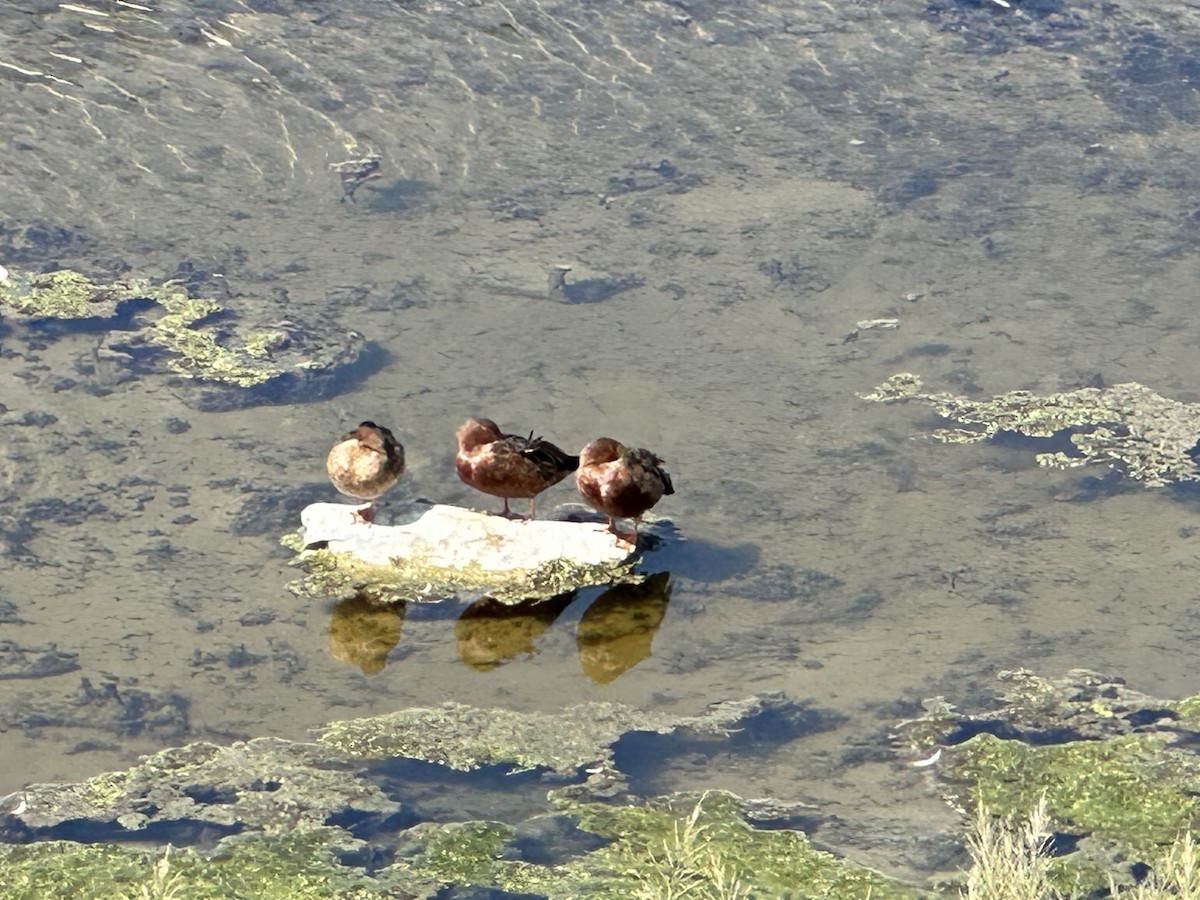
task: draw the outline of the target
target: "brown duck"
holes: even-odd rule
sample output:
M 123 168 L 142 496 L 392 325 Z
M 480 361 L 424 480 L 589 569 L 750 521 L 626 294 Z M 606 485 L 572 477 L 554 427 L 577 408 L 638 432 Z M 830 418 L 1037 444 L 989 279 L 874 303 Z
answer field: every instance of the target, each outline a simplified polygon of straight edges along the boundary
M 670 476 L 662 467 L 664 461 L 648 450 L 628 447 L 611 438 L 603 437 L 592 441 L 581 451 L 576 480 L 578 489 L 585 502 L 608 517 L 610 529 L 620 538 L 627 539 L 636 546 L 638 525 L 643 514 L 656 504 L 664 494 L 674 494 L 674 489 Z M 615 518 L 629 518 L 633 520 L 632 538 L 627 538 L 616 529 Z
M 578 467 L 579 457 L 569 455 L 553 444 L 531 434 L 527 437 L 502 433 L 496 423 L 488 419 L 470 418 L 457 431 L 456 470 L 461 480 L 477 490 L 504 499 L 503 516 L 511 517 L 508 501 L 515 498 L 529 498 L 529 520 L 534 517 L 536 495 L 557 483 Z
M 368 502 L 355 511 L 356 520 L 368 523 L 372 521 L 375 501 L 399 479 L 405 468 L 404 448 L 389 429 L 365 420 L 355 429 L 338 441 L 329 452 L 327 459 L 327 469 L 330 479 L 340 493 Z

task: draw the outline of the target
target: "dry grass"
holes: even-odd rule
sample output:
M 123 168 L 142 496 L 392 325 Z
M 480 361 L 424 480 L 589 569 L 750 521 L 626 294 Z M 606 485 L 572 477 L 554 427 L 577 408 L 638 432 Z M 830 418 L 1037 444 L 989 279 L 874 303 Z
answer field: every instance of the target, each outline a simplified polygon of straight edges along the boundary
M 1121 900 L 1181 900 L 1200 900 L 1200 849 L 1190 833 L 1184 833 L 1172 846 L 1158 866 L 1144 882 L 1120 894 Z M 1118 896 L 1116 886 L 1110 882 L 1110 892 L 1114 898 Z
M 982 808 L 978 809 L 967 838 L 967 845 L 973 861 L 960 894 L 961 900 L 1070 900 L 1080 895 L 1059 891 L 1052 886 L 1050 875 L 1049 838 L 1049 818 L 1044 800 L 1024 820 L 1000 819 Z M 1200 900 L 1200 846 L 1190 833 L 1184 833 L 1171 847 L 1148 878 L 1140 884 L 1120 888 L 1110 876 L 1109 895 L 1120 900 Z
M 1050 881 L 1048 848 L 1049 836 L 1049 817 L 1044 798 L 1022 822 L 997 818 L 982 807 L 978 809 L 967 840 L 967 846 L 973 861 L 960 896 L 966 900 L 1056 900 L 1062 896 L 1053 889 Z

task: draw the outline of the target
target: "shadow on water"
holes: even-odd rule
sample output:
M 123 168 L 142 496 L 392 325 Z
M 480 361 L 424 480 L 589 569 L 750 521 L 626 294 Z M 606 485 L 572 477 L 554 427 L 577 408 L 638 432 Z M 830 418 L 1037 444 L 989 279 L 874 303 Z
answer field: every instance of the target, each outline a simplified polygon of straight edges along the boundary
M 568 283 L 566 277 L 571 267 L 558 266 L 551 270 L 548 280 L 548 289 L 550 296 L 569 304 L 591 304 L 603 302 L 629 290 L 643 286 L 645 282 L 642 278 L 632 274 L 609 278 L 590 278 Z
M 538 769 L 515 772 L 511 765 L 493 765 L 466 772 L 420 760 L 396 758 L 368 763 L 361 776 L 378 787 L 385 795 L 402 805 L 408 825 L 418 822 L 448 823 L 469 820 L 518 820 L 546 811 L 546 791 L 549 786 L 581 782 L 583 775 L 566 778 Z M 383 819 L 362 818 L 350 828 L 357 838 L 375 837 L 394 816 Z
M 29 843 L 46 840 L 58 840 L 86 844 L 132 843 L 151 845 L 172 845 L 178 847 L 191 847 L 202 850 L 211 850 L 225 837 L 239 833 L 244 829 L 241 824 L 221 825 L 206 821 L 183 819 L 151 823 L 141 829 L 128 829 L 114 822 L 103 823 L 82 819 L 66 821 L 49 828 L 30 828 L 15 817 L 7 817 L 0 829 L 0 843 Z
M 783 745 L 808 736 L 836 729 L 848 719 L 845 715 L 834 710 L 816 707 L 810 703 L 779 699 L 763 708 L 757 715 L 742 721 L 734 735 L 719 738 L 680 731 L 667 735 L 638 732 L 626 734 L 613 746 L 616 767 L 628 775 L 632 790 L 646 797 L 671 790 L 665 779 L 681 758 L 688 761 L 753 757 L 766 758 Z
M 287 405 L 318 402 L 355 391 L 373 375 L 387 368 L 392 362 L 392 355 L 379 344 L 367 340 L 356 358 L 326 369 L 294 369 L 281 373 L 260 385 L 248 387 L 222 388 L 206 385 L 193 385 L 188 398 L 199 410 L 206 412 L 222 412 L 264 405 Z
M 433 191 L 433 185 L 423 181 L 399 179 L 384 186 L 372 185 L 363 189 L 363 200 L 358 204 L 372 212 L 383 213 L 405 213 L 426 206 Z
M 655 567 L 668 570 L 678 577 L 700 582 L 720 582 L 751 572 L 759 562 L 760 548 L 754 544 L 722 545 L 699 539 L 668 540 L 656 552 L 654 558 Z
M 116 304 L 114 312 L 110 315 L 71 319 L 55 318 L 34 318 L 27 321 L 27 327 L 30 337 L 54 339 L 71 335 L 105 333 L 119 331 L 135 331 L 144 326 L 137 320 L 140 315 L 158 305 L 155 300 L 144 298 L 129 298 Z

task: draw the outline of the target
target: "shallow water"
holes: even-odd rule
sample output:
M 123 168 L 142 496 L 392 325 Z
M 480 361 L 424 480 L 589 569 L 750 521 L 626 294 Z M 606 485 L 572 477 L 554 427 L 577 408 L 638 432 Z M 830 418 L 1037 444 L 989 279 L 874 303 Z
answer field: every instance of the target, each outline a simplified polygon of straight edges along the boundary
M 654 790 L 709 786 L 814 803 L 813 840 L 894 873 L 918 875 L 955 864 L 951 813 L 926 793 L 921 773 L 889 754 L 888 729 L 937 693 L 963 706 L 991 695 L 998 668 L 1100 668 L 1164 697 L 1195 693 L 1196 495 L 1038 468 L 1024 447 L 910 441 L 934 422 L 920 407 L 865 404 L 857 396 L 898 371 L 917 371 L 930 386 L 975 395 L 1138 380 L 1175 399 L 1197 400 L 1198 99 L 1188 77 L 1200 36 L 1198 13 L 1151 1 L 1130 12 L 1099 3 L 875 3 L 725 6 L 707 3 L 213 3 L 11 4 L 0 20 L 3 209 L 0 262 L 12 269 L 68 267 L 162 278 L 197 270 L 226 306 L 247 316 L 329 318 L 387 352 L 383 366 L 351 391 L 317 402 L 201 412 L 193 385 L 128 374 L 103 351 L 119 339 L 107 332 L 43 334 L 9 317 L 0 341 L 3 638 L 31 655 L 78 654 L 54 676 L 0 680 L 0 794 L 32 781 L 74 780 L 186 739 L 304 734 L 323 721 L 448 700 L 546 711 L 595 697 L 692 714 L 713 701 L 776 689 L 811 707 L 810 730 L 726 756 L 691 759 L 647 775 Z M 453 429 L 471 413 L 575 447 L 602 433 L 653 449 L 667 460 L 678 491 L 658 508 L 674 524 L 644 565 L 673 575 L 651 655 L 607 681 L 580 648 L 597 590 L 515 630 L 516 656 L 497 666 L 464 664 L 458 606 L 408 608 L 386 667 L 369 677 L 329 652 L 332 606 L 296 601 L 280 536 L 294 529 L 305 503 L 333 497 L 321 464 L 331 440 L 364 417 L 390 424 L 407 447 L 410 474 L 383 508 L 415 498 L 483 505 L 452 473 Z M 377 152 L 381 174 L 345 200 L 331 163 Z M 859 320 L 893 317 L 901 327 L 848 337 Z M 557 264 L 572 266 L 565 297 L 546 290 Z M 546 495 L 543 508 L 574 499 L 566 484 Z

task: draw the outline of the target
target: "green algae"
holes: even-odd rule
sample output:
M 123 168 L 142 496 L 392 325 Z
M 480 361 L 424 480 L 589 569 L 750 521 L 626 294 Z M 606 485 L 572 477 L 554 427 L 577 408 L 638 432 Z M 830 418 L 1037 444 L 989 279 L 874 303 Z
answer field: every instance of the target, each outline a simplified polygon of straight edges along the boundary
M 320 732 L 317 742 L 355 759 L 415 758 L 466 771 L 486 765 L 507 763 L 522 768 L 543 768 L 566 774 L 611 758 L 611 745 L 631 731 L 665 733 L 681 728 L 721 736 L 744 719 L 780 702 L 771 697 L 715 705 L 703 715 L 691 717 L 654 713 L 617 703 L 596 701 L 569 707 L 557 713 L 526 712 L 477 708 L 454 702 L 427 708 L 413 708 L 377 716 L 332 723 Z
M 1180 717 L 1194 727 L 1200 728 L 1200 695 L 1196 695 L 1175 702 L 1170 705 Z
M 563 803 L 561 811 L 583 830 L 608 840 L 603 846 L 554 866 L 535 865 L 512 858 L 513 828 L 498 822 L 473 822 L 438 825 L 427 823 L 410 829 L 400 850 L 402 860 L 386 871 L 395 879 L 402 870 L 412 886 L 421 883 L 498 888 L 506 891 L 566 899 L 582 897 L 618 900 L 630 898 L 687 896 L 698 898 L 767 897 L 903 900 L 925 896 L 923 892 L 811 847 L 803 835 L 790 831 L 771 831 L 748 825 L 741 799 L 727 792 L 708 792 L 701 796 L 681 795 L 656 799 L 637 806 Z
M 223 826 L 250 828 L 263 833 L 285 833 L 301 827 L 319 827 L 332 814 L 348 807 L 380 814 L 393 813 L 395 805 L 376 785 L 357 776 L 345 758 L 318 744 L 259 738 L 225 747 L 203 741 L 154 753 L 124 772 L 107 773 L 78 784 L 40 784 L 27 786 L 24 793 L 28 808 L 23 818 L 30 827 L 54 827 L 68 821 L 115 822 L 131 833 L 159 824 L 185 820 Z
M 249 389 L 276 383 L 300 401 L 321 394 L 312 378 L 331 374 L 360 357 L 365 343 L 361 335 L 324 324 L 309 328 L 289 319 L 257 330 L 230 319 L 227 310 L 215 300 L 190 297 L 181 282 L 154 283 L 144 277 L 106 283 L 66 268 L 41 275 L 10 271 L 0 281 L 0 308 L 31 320 L 113 320 L 114 325 L 126 301 L 145 300 L 148 306 L 141 329 L 120 331 L 122 342 L 156 348 L 163 352 L 165 369 L 175 375 L 212 385 Z M 223 322 L 213 322 L 223 313 Z M 202 402 L 213 403 L 211 396 Z
M 117 304 L 124 300 L 150 297 L 153 292 L 148 282 L 138 281 L 101 284 L 93 281 L 82 274 L 71 270 L 59 270 L 42 274 L 34 274 L 9 271 L 7 279 L 0 280 L 0 305 L 31 318 L 64 319 L 80 319 L 115 315 Z
M 1035 454 L 1039 465 L 1052 468 L 1069 468 L 1091 464 L 1116 465 L 1130 477 L 1154 488 L 1173 482 L 1200 480 L 1200 471 L 1190 453 L 1200 439 L 1200 406 L 1166 398 L 1141 384 L 1132 382 L 1103 388 L 1084 388 L 1041 396 L 1028 391 L 1013 391 L 979 401 L 947 392 L 926 392 L 918 375 L 901 373 L 861 397 L 866 400 L 890 403 L 912 401 L 927 403 L 942 417 L 970 427 L 935 429 L 928 437 L 948 443 L 968 443 L 986 440 L 1006 431 L 1040 439 L 1067 434 L 1073 446 L 1072 453 L 1057 451 Z
M 532 570 L 516 569 L 499 572 L 485 569 L 476 564 L 453 568 L 435 565 L 418 556 L 391 560 L 387 566 L 366 562 L 347 552 L 336 552 L 324 547 L 306 547 L 300 535 L 285 535 L 280 543 L 299 554 L 292 563 L 304 571 L 303 576 L 288 586 L 294 593 L 303 597 L 344 600 L 359 596 L 374 603 L 389 604 L 407 601 L 438 602 L 452 597 L 473 600 L 486 596 L 505 604 L 514 604 L 537 599 L 549 599 L 587 585 L 641 582 L 642 577 L 634 572 L 637 559 L 605 564 L 578 563 L 567 559 L 551 560 Z
M 936 745 L 940 750 L 929 769 L 941 794 L 959 810 L 984 809 L 1002 821 L 1017 821 L 1044 802 L 1053 831 L 1078 837 L 1077 849 L 1054 860 L 1051 869 L 1060 890 L 1085 891 L 1106 886 L 1110 877 L 1128 884 L 1133 862 L 1155 866 L 1200 816 L 1200 800 L 1194 787 L 1200 783 L 1200 758 L 1191 750 L 1200 736 L 1189 717 L 1200 710 L 1194 697 L 1172 704 L 1129 689 L 1121 679 L 1077 668 L 1060 678 L 1045 678 L 1024 670 L 999 673 L 1006 686 L 999 708 L 974 715 L 960 712 L 939 697 L 925 702 L 926 715 L 900 724 L 897 732 L 924 755 Z
M 1019 815 L 1036 806 L 1042 796 L 1059 830 L 1085 835 L 1150 860 L 1187 828 L 1200 811 L 1200 804 L 1192 794 L 1200 778 L 1200 765 L 1191 754 L 1172 749 L 1164 735 L 1127 735 L 1104 741 L 1075 741 L 1055 746 L 1037 747 L 984 734 L 976 736 L 942 758 L 940 775 L 969 787 L 960 801 L 968 799 L 1000 815 Z
M 747 825 L 741 800 L 728 792 L 711 791 L 696 797 L 661 798 L 639 806 L 584 804 L 568 810 L 582 829 L 611 839 L 612 843 L 562 866 L 566 895 L 623 900 L 628 897 L 671 896 L 725 897 L 742 896 L 809 898 L 829 897 L 886 900 L 924 896 L 922 892 L 812 847 L 803 835 L 792 831 L 768 831 Z
M 269 361 L 270 350 L 282 345 L 284 338 L 277 334 L 251 333 L 240 339 L 226 339 L 226 345 L 219 341 L 220 334 L 214 329 L 200 327 L 200 323 L 223 309 L 213 300 L 189 298 L 185 293 L 163 295 L 160 301 L 166 313 L 153 322 L 146 335 L 147 340 L 178 355 L 167 363 L 171 370 L 185 377 L 198 378 L 246 387 L 252 387 L 265 383 L 280 373 Z
M 330 835 L 320 831 L 297 831 L 284 835 L 255 837 L 224 843 L 211 855 L 187 849 L 160 852 L 106 844 L 86 845 L 54 840 L 25 846 L 0 846 L 0 865 L 6 874 L 0 885 L 0 900 L 42 900 L 46 897 L 136 898 L 140 897 L 201 898 L 263 898 L 267 900 L 288 900 L 292 898 L 376 898 L 381 896 L 379 882 L 336 862 L 337 845 Z
M 152 754 L 130 770 L 99 776 L 77 785 L 30 785 L 23 794 L 28 806 L 17 817 L 46 836 L 65 823 L 118 824 L 151 843 L 150 825 L 226 834 L 210 852 L 192 848 L 166 851 L 49 840 L 0 848 L 0 899 L 50 896 L 161 897 L 336 897 L 429 896 L 449 886 L 524 892 L 553 898 L 659 896 L 660 886 L 687 887 L 688 896 L 913 897 L 918 892 L 814 849 L 797 833 L 756 829 L 746 822 L 748 805 L 730 794 L 682 795 L 642 802 L 626 794 L 612 756 L 612 743 L 632 731 L 665 733 L 678 728 L 721 736 L 768 707 L 784 713 L 782 698 L 767 696 L 716 704 L 699 716 L 670 717 L 611 703 L 590 703 L 553 715 L 479 709 L 453 704 L 330 725 L 318 744 L 259 738 L 225 747 L 201 742 Z M 386 826 L 376 840 L 394 841 L 395 848 L 379 848 L 331 823 L 338 818 L 388 820 L 413 813 L 379 785 L 362 759 L 393 759 L 397 754 L 465 769 L 496 763 L 553 770 L 544 814 L 563 818 L 606 841 L 552 866 L 521 860 L 516 825 L 501 821 L 420 822 L 392 838 Z M 366 859 L 386 851 L 395 861 L 368 874 L 354 859 Z M 563 785 L 563 775 L 578 777 L 586 766 L 587 781 Z M 601 802 L 615 794 L 621 805 Z
M 506 879 L 506 871 L 512 864 L 503 859 L 505 846 L 516 836 L 513 829 L 500 822 L 471 821 L 445 824 L 423 823 L 406 832 L 400 851 L 404 860 L 402 866 L 413 877 L 439 885 L 496 885 Z

